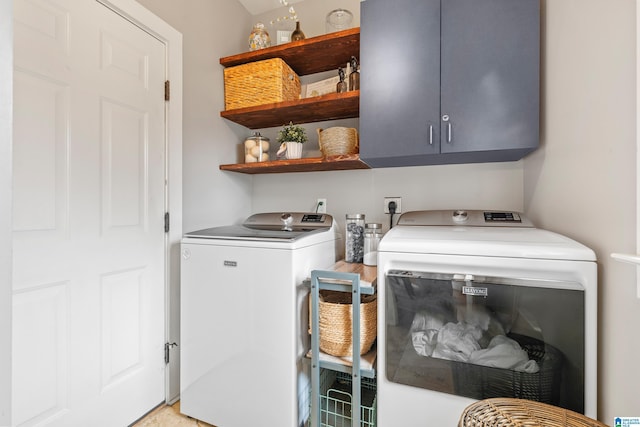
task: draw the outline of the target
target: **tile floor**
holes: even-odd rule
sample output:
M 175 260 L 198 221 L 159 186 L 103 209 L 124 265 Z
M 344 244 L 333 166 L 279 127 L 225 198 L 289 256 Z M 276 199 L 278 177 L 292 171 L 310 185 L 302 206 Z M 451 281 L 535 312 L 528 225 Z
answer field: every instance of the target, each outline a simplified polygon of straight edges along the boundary
M 170 406 L 166 405 L 161 406 L 150 413 L 142 419 L 131 426 L 132 427 L 215 427 L 210 424 L 188 417 L 180 413 L 180 401 Z

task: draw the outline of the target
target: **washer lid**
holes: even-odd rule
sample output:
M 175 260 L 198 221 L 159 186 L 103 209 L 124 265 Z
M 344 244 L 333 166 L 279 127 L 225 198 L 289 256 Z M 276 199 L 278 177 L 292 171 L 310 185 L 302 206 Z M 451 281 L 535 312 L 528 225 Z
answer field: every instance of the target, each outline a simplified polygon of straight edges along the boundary
M 386 233 L 378 247 L 378 252 L 451 255 L 559 260 L 596 261 L 595 253 L 587 247 L 565 236 L 549 231 L 534 228 L 527 219 L 519 215 L 519 222 L 504 221 L 500 219 L 485 224 L 485 214 L 496 211 L 470 211 L 465 221 L 454 223 L 453 216 L 455 211 L 423 211 L 404 214 L 405 219 Z M 502 213 L 496 217 L 503 218 Z
M 235 240 L 281 241 L 295 241 L 301 238 L 330 230 L 333 224 L 333 218 L 329 214 L 306 213 L 260 213 L 253 215 L 246 219 L 243 225 L 233 225 L 209 228 L 186 233 L 184 237 L 212 239 Z

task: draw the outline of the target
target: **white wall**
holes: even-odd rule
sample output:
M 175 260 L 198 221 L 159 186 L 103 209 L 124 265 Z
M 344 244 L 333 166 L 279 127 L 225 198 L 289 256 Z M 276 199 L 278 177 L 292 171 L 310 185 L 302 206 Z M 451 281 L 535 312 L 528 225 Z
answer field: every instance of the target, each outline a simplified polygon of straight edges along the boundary
M 11 356 L 12 352 L 11 325 L 12 312 L 11 261 L 11 218 L 12 194 L 11 190 L 12 172 L 12 115 L 13 57 L 12 14 L 13 0 L 0 1 L 0 154 L 0 344 L 0 426 L 9 426 L 11 421 Z
M 640 401 L 637 386 L 640 382 L 640 368 L 637 362 L 640 351 L 638 328 L 640 324 L 640 300 L 636 299 L 635 268 L 610 260 L 610 252 L 635 253 L 636 214 L 635 187 L 635 0 L 543 0 L 543 55 L 542 72 L 543 94 L 542 125 L 542 147 L 524 161 L 525 209 L 531 219 L 539 226 L 565 234 L 593 248 L 597 252 L 599 272 L 599 418 L 612 426 L 614 416 L 640 416 Z
M 247 134 L 246 129 L 220 118 L 219 114 L 224 108 L 223 68 L 219 63 L 219 58 L 245 51 L 251 26 L 250 15 L 236 0 L 217 1 L 203 0 L 190 0 L 186 3 L 172 0 L 137 0 L 144 6 L 183 34 L 183 228 L 185 232 L 217 225 L 224 225 L 242 220 L 248 215 L 251 209 L 251 179 L 247 176 L 240 176 L 219 170 L 219 164 L 237 162 L 237 145 Z

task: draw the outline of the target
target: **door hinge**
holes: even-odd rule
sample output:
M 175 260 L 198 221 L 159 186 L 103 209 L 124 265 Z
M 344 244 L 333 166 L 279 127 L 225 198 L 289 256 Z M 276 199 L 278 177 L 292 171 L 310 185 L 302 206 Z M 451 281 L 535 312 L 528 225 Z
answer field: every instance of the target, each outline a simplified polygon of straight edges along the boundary
M 165 233 L 168 233 L 170 229 L 170 216 L 169 212 L 166 212 L 164 218 L 164 229 Z
M 164 84 L 164 97 L 165 101 L 169 101 L 170 99 L 170 82 L 168 79 Z
M 165 343 L 164 352 L 165 352 L 164 356 L 165 364 L 169 364 L 170 360 L 170 349 L 176 346 L 178 346 L 178 344 L 174 342 L 172 343 L 167 343 L 169 342 Z

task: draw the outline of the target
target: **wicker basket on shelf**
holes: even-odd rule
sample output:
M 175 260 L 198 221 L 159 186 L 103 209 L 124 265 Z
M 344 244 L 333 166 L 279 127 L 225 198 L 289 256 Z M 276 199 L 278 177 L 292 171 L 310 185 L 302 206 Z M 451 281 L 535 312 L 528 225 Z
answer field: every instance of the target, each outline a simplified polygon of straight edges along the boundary
M 229 110 L 286 101 L 299 100 L 300 92 L 300 81 L 298 76 L 280 57 L 266 60 L 257 61 L 224 69 L 225 103 L 225 109 Z
M 319 346 L 321 351 L 334 356 L 343 357 L 352 355 L 352 298 L 351 293 L 326 290 L 321 290 L 319 301 Z M 370 350 L 377 336 L 377 300 L 376 295 L 362 295 L 360 307 L 360 355 L 365 354 Z
M 458 427 L 487 427 L 491 426 L 512 427 L 526 426 L 531 427 L 608 427 L 604 424 L 576 412 L 548 404 L 523 399 L 505 398 L 493 398 L 479 401 L 467 406 L 461 416 Z
M 344 127 L 333 127 L 325 129 L 317 129 L 320 149 L 324 157 L 343 155 L 357 154 L 359 151 L 359 141 L 357 129 Z

